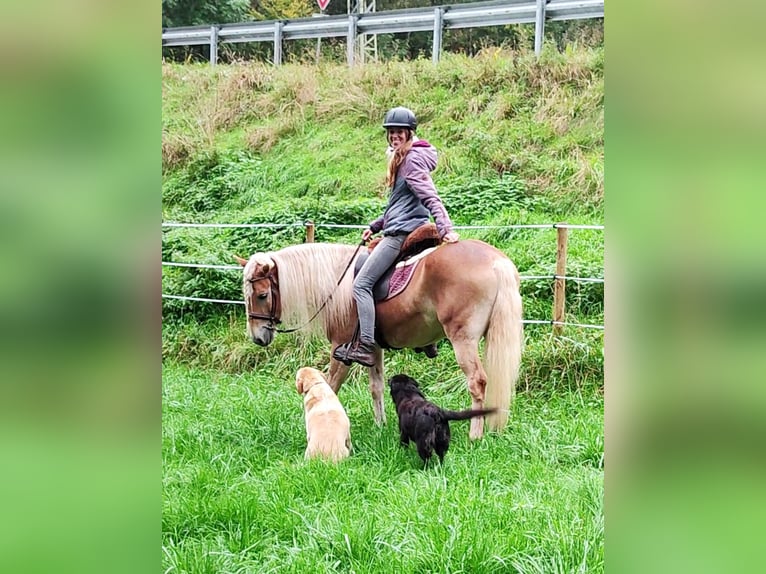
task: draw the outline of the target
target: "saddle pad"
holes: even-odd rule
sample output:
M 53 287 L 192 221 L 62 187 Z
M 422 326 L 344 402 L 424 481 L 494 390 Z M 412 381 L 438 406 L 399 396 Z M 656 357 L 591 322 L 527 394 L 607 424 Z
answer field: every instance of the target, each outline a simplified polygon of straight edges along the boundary
M 436 247 L 432 247 L 404 261 L 397 263 L 389 281 L 388 293 L 383 300 L 387 300 L 392 298 L 401 293 L 407 286 L 419 261 L 427 255 L 436 249 Z

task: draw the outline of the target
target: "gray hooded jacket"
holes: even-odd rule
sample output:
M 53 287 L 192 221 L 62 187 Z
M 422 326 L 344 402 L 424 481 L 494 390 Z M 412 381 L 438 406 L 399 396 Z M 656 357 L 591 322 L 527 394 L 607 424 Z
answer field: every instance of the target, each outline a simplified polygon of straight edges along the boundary
M 395 182 L 390 191 L 387 206 L 383 215 L 370 223 L 369 227 L 375 233 L 382 231 L 384 235 L 406 234 L 429 221 L 429 213 L 433 216 L 440 238 L 453 230 L 453 225 L 437 192 L 430 174 L 437 166 L 437 153 L 435 148 L 423 139 L 414 142 L 398 170 Z

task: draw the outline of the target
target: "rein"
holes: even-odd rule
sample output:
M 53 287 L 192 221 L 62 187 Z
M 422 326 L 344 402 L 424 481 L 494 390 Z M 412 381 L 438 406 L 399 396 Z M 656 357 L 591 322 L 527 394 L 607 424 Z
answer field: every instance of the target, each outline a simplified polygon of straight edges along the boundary
M 280 329 L 275 327 L 274 324 L 281 325 L 281 300 L 279 294 L 278 285 L 275 279 L 273 270 L 263 277 L 248 280 L 252 283 L 265 278 L 269 280 L 272 299 L 272 307 L 269 315 L 254 313 L 248 313 L 248 319 L 260 319 L 269 321 L 265 328 L 281 333 L 291 333 L 299 330 L 310 324 L 326 306 L 333 296 L 335 291 L 342 281 L 351 265 L 355 259 L 361 247 L 366 243 L 363 239 L 357 247 L 337 282 L 333 291 L 325 300 L 317 310 L 304 324 L 294 328 L 288 329 Z

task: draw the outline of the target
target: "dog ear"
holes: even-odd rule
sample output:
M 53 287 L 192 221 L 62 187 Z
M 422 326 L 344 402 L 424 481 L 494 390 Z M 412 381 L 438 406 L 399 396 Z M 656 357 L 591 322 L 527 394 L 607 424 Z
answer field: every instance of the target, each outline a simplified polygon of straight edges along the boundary
M 303 394 L 304 392 L 303 385 L 304 387 L 304 378 L 303 369 L 299 369 L 298 373 L 296 375 L 296 389 L 299 394 Z

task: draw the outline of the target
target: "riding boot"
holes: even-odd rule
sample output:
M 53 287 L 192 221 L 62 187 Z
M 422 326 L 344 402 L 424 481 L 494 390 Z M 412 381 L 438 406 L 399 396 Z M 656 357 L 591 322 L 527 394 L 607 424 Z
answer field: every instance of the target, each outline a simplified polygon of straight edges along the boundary
M 375 363 L 375 348 L 374 344 L 370 344 L 360 341 L 353 345 L 346 344 L 338 347 L 333 354 L 333 358 L 349 366 L 352 362 L 356 362 L 366 367 L 372 367 Z
M 353 341 L 351 341 L 338 346 L 334 351 L 332 356 L 336 360 L 343 363 L 347 366 L 351 366 L 352 362 L 348 357 L 349 351 L 353 344 Z
M 367 343 L 363 341 L 359 341 L 357 345 L 351 348 L 347 356 L 347 358 L 366 367 L 370 367 L 374 366 L 376 360 L 375 349 L 375 344 Z

